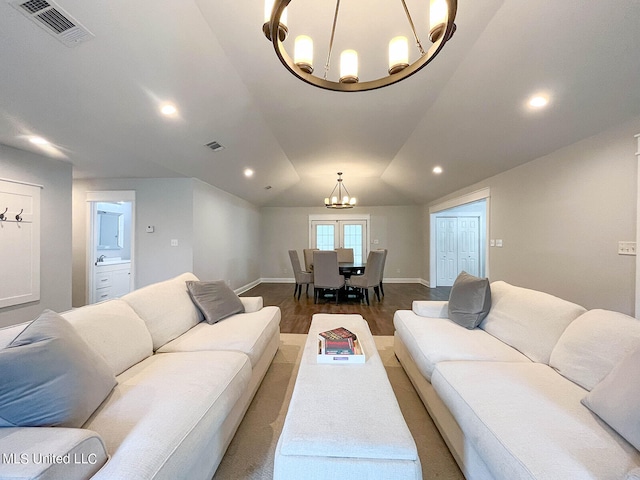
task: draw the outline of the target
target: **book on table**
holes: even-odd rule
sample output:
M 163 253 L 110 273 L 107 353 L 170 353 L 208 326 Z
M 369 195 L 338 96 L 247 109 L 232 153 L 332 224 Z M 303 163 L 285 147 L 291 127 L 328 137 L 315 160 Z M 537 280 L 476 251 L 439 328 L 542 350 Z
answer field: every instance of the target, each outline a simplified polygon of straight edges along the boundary
M 342 327 L 318 333 L 318 363 L 365 363 L 365 357 L 356 335 L 345 328 Z

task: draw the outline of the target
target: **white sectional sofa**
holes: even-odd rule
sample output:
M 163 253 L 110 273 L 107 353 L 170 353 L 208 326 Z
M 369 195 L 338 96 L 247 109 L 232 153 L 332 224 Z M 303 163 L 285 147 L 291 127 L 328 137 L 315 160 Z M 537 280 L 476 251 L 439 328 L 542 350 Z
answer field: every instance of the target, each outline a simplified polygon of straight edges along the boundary
M 193 274 L 184 274 L 176 278 L 142 288 L 121 298 L 73 310 L 62 314 L 84 341 L 105 360 L 115 378 L 113 390 L 80 428 L 48 427 L 0 427 L 0 478 L 77 479 L 211 479 L 240 423 L 279 346 L 280 312 L 279 307 L 263 306 L 261 297 L 241 298 L 245 313 L 239 313 L 213 324 L 206 323 L 188 293 L 185 282 L 198 280 Z M 0 348 L 6 347 L 26 326 L 22 325 L 0 330 Z
M 518 287 L 499 281 L 491 284 L 491 309 L 478 328 L 467 329 L 448 319 L 448 302 L 415 301 L 411 311 L 397 311 L 394 318 L 395 332 L 395 353 L 409 376 L 464 474 L 467 479 L 640 479 L 640 452 L 581 402 L 622 360 L 640 347 L 640 321 L 619 313 L 602 310 L 587 311 L 580 306 L 541 292 Z M 637 409 L 637 402 L 628 409 Z

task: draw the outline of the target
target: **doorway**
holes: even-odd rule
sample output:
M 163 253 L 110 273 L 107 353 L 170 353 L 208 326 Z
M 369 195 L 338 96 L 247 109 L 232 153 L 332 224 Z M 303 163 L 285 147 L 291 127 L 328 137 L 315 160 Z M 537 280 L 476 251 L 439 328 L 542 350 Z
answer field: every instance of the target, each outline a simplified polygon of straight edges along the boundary
M 438 286 L 452 286 L 459 273 L 463 270 L 470 274 L 481 277 L 488 277 L 489 273 L 487 232 L 489 223 L 490 192 L 488 188 L 429 208 L 430 210 L 430 240 L 429 253 L 430 263 L 429 272 L 430 276 L 429 285 L 432 289 Z
M 338 248 L 352 248 L 354 252 L 354 263 L 360 263 L 365 262 L 368 254 L 369 222 L 369 216 L 336 216 L 316 215 L 309 218 L 310 230 L 310 248 L 324 250 L 332 250 Z
M 86 295 L 87 303 L 91 304 L 119 297 L 134 289 L 134 263 L 135 201 L 135 191 L 102 191 L 102 192 L 87 192 L 88 223 L 87 236 L 87 290 Z

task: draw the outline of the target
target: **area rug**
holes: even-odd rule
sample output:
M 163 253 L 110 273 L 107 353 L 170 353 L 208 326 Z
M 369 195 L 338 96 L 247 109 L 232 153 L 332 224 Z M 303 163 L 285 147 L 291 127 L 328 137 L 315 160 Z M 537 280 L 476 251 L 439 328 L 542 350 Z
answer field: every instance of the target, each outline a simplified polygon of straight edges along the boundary
M 254 480 L 271 479 L 273 475 L 273 464 L 276 446 L 284 421 L 294 385 L 306 335 L 296 334 L 281 334 L 280 348 L 223 459 L 215 475 L 213 480 L 230 480 L 245 479 Z M 417 445 L 422 467 L 424 479 L 464 480 L 463 476 L 408 378 L 397 360 L 393 351 L 393 336 L 374 336 L 375 342 L 404 416 Z

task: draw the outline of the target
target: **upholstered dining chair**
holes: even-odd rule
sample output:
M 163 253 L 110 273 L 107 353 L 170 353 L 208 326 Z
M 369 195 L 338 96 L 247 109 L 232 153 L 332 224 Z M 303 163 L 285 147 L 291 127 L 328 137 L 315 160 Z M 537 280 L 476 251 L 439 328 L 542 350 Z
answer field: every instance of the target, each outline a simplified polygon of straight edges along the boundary
M 303 249 L 303 254 L 305 265 L 305 271 L 310 272 L 314 271 L 313 270 L 313 252 L 318 250 L 319 249 L 314 249 L 306 248 L 308 249 Z
M 379 288 L 384 258 L 384 252 L 380 250 L 373 250 L 369 252 L 367 260 L 365 272 L 363 275 L 354 276 L 350 277 L 348 285 L 364 293 L 364 297 L 368 306 L 370 305 L 369 298 L 369 288 L 374 288 L 378 301 L 381 301 Z
M 294 298 L 297 293 L 297 297 L 299 300 L 302 290 L 302 286 L 306 284 L 306 294 L 308 295 L 309 284 L 312 284 L 314 281 L 314 276 L 312 272 L 302 271 L 301 268 L 299 259 L 298 254 L 296 250 L 289 250 L 289 254 L 294 274 L 296 284 L 294 291 Z
M 337 255 L 336 251 L 318 251 L 313 251 L 314 277 L 314 303 L 317 303 L 319 297 L 327 290 L 335 290 L 336 304 L 338 304 L 339 298 L 339 290 L 345 286 L 345 276 L 339 274 L 339 269 Z
M 352 248 L 336 248 L 335 250 L 337 253 L 338 262 L 341 263 L 345 262 L 352 263 L 354 262 L 354 249 Z
M 381 295 L 384 296 L 383 282 L 385 265 L 386 263 L 388 249 L 380 249 L 378 250 L 383 251 L 384 255 L 382 262 L 382 266 L 380 274 L 380 280 L 379 287 Z

